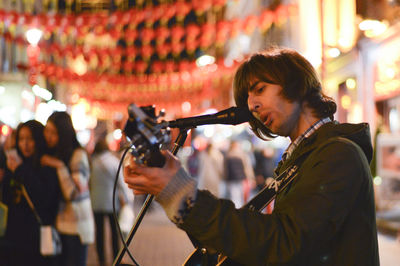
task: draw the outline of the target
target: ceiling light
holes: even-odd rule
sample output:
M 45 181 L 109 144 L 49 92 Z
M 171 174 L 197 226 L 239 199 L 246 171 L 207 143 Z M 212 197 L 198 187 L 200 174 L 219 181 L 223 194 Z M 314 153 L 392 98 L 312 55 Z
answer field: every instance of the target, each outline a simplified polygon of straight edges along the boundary
M 201 67 L 212 64 L 215 62 L 215 57 L 208 55 L 203 55 L 196 59 L 196 65 L 199 67 Z
M 36 28 L 31 28 L 33 29 L 29 29 L 26 33 L 26 37 L 29 44 L 36 46 L 40 40 L 41 37 L 43 33 L 42 31 Z
M 372 20 L 368 19 L 363 21 L 359 24 L 359 29 L 365 32 L 365 35 L 368 37 L 374 37 L 380 35 L 385 32 L 388 27 L 387 23 L 386 22 L 382 22 L 377 20 Z
M 330 48 L 328 49 L 328 53 L 329 57 L 334 58 L 338 57 L 341 53 L 339 49 L 335 47 Z

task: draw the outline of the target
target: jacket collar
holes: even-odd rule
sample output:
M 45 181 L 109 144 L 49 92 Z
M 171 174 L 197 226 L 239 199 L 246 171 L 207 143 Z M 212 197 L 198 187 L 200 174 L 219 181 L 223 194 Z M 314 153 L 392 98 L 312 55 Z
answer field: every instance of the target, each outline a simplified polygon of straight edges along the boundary
M 340 124 L 336 121 L 326 123 L 319 128 L 310 136 L 302 141 L 299 145 L 293 152 L 291 156 L 284 162 L 280 161 L 274 173 L 278 174 L 294 163 L 299 157 L 304 155 L 314 150 L 321 144 L 327 140 L 333 137 L 342 137 L 348 139 L 352 141 L 360 147 L 363 151 L 368 161 L 370 162 L 372 158 L 372 152 L 373 154 L 369 125 L 366 123 L 355 124 L 345 123 Z
M 304 156 L 309 153 L 315 149 L 319 146 L 320 141 L 321 132 L 324 132 L 329 126 L 330 125 L 335 124 L 335 122 L 328 122 L 317 129 L 314 133 L 307 137 L 302 140 L 293 152 L 289 158 L 285 161 L 280 161 L 277 166 L 275 170 L 275 174 L 277 175 L 294 163 L 300 157 Z

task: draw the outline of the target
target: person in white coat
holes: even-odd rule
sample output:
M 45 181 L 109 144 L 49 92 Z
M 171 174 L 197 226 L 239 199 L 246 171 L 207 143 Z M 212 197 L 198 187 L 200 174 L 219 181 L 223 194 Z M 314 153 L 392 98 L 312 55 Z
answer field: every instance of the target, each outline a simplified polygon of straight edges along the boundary
M 101 139 L 96 143 L 92 157 L 92 172 L 90 180 L 90 192 L 96 227 L 96 249 L 99 261 L 99 265 L 106 265 L 106 261 L 104 249 L 105 225 L 105 220 L 108 219 L 111 235 L 111 243 L 114 259 L 118 254 L 119 240 L 116 222 L 113 215 L 113 190 L 119 163 L 119 158 L 109 150 L 108 145 L 105 139 Z M 115 196 L 115 209 L 117 216 L 123 204 L 128 204 L 133 207 L 132 198 L 127 196 L 126 191 L 127 185 L 123 182 L 122 171 L 118 176 L 116 193 Z M 133 196 L 133 192 L 129 194 Z
M 211 142 L 207 145 L 206 149 L 201 152 L 199 158 L 199 174 L 198 179 L 199 177 L 198 189 L 206 189 L 216 196 L 221 196 L 221 181 L 223 177 L 224 165 L 224 160 L 223 155 Z

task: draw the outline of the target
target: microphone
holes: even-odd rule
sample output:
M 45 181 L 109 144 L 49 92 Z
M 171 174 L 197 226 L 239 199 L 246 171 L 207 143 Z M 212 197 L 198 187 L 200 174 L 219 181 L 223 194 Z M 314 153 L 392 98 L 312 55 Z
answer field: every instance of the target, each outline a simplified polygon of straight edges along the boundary
M 171 121 L 167 122 L 170 128 L 192 128 L 196 127 L 200 125 L 213 124 L 226 124 L 235 125 L 243 123 L 249 121 L 252 116 L 251 112 L 247 108 L 231 107 L 214 114 L 208 115 L 197 116 L 186 118 L 178 119 Z

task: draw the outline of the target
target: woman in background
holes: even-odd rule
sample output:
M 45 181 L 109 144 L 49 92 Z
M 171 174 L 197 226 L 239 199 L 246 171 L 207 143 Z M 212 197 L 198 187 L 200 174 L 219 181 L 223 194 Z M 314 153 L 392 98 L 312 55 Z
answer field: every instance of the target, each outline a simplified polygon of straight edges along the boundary
M 58 209 L 58 203 L 61 197 L 56 171 L 49 167 L 42 167 L 40 163 L 40 159 L 45 149 L 45 141 L 43 135 L 44 126 L 39 122 L 34 120 L 30 120 L 20 125 L 16 132 L 16 149 L 11 149 L 6 152 L 7 157 L 5 173 L 3 183 L 3 201 L 8 207 L 8 216 L 7 227 L 2 246 L 0 250 L 0 259 L 1 265 L 55 265 L 55 257 L 43 257 L 40 253 L 40 225 L 24 194 L 21 192 L 24 187 L 43 225 L 54 225 Z
M 96 248 L 100 266 L 106 265 L 104 246 L 104 238 L 105 226 L 104 222 L 106 218 L 108 219 L 111 233 L 111 241 L 114 260 L 118 254 L 118 236 L 116 223 L 113 214 L 113 191 L 115 179 L 119 163 L 119 159 L 109 150 L 108 145 L 105 139 L 101 139 L 96 143 L 92 158 L 92 174 L 90 180 L 90 189 L 96 227 Z M 126 204 L 133 209 L 133 193 L 128 189 L 127 185 L 123 182 L 122 172 L 119 173 L 116 194 L 116 212 L 118 214 L 123 204 Z M 128 191 L 132 196 L 127 195 L 126 191 Z
M 57 228 L 60 233 L 63 249 L 60 258 L 59 265 L 78 266 L 83 266 L 87 264 L 88 244 L 94 243 L 94 222 L 89 191 L 89 185 L 90 170 L 88 157 L 86 152 L 78 142 L 71 118 L 67 112 L 54 112 L 48 119 L 45 128 L 44 133 L 49 153 L 42 157 L 41 161 L 43 165 L 51 166 L 57 170 L 58 176 L 63 198 L 60 202 L 60 208 L 56 222 Z

